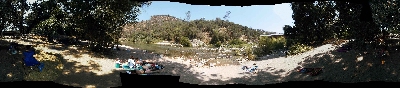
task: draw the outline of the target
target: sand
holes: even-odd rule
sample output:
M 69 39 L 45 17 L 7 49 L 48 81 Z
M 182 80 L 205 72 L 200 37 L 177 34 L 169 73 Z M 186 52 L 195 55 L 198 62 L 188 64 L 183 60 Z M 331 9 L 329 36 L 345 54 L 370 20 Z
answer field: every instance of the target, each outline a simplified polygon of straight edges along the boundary
M 165 65 L 165 69 L 161 70 L 161 73 L 157 73 L 153 75 L 164 75 L 181 76 L 180 81 L 184 83 L 207 85 L 242 84 L 259 85 L 278 83 L 290 81 L 303 81 L 320 80 L 346 82 L 362 82 L 371 80 L 394 81 L 400 80 L 396 72 L 400 69 L 392 69 L 397 67 L 397 59 L 393 58 L 387 60 L 385 65 L 378 65 L 379 61 L 372 60 L 356 61 L 361 58 L 355 54 L 356 51 L 345 53 L 339 53 L 334 51 L 335 47 L 329 43 L 299 55 L 284 57 L 265 57 L 261 60 L 244 62 L 240 65 L 222 66 L 203 68 L 201 68 L 190 65 L 190 61 L 185 61 L 178 59 L 173 59 L 170 57 L 158 57 L 157 54 L 149 52 L 143 52 L 143 50 L 132 48 L 128 46 L 121 46 L 122 50 L 120 51 L 116 51 L 116 55 L 113 57 L 93 57 L 88 54 L 81 53 L 69 54 L 63 54 L 65 61 L 65 67 L 63 73 L 55 82 L 78 87 L 94 87 L 99 88 L 120 86 L 119 73 L 124 71 L 115 70 L 114 65 L 114 58 L 127 59 L 132 55 L 143 59 L 155 60 L 161 64 Z M 294 69 L 299 66 L 304 67 L 319 67 L 324 68 L 324 72 L 320 76 L 313 77 L 295 72 Z M 255 62 L 259 67 L 258 73 L 247 73 L 240 68 L 243 66 L 250 66 Z M 46 47 L 35 47 L 46 52 L 61 53 L 68 51 L 66 50 L 59 50 Z M 19 43 L 29 43 L 20 41 Z M 371 76 L 379 76 L 377 77 L 371 78 Z M 74 50 L 71 46 L 70 50 Z M 75 56 L 79 54 L 79 58 Z M 374 71 L 381 71 L 377 73 Z M 375 73 L 371 73 L 372 70 Z

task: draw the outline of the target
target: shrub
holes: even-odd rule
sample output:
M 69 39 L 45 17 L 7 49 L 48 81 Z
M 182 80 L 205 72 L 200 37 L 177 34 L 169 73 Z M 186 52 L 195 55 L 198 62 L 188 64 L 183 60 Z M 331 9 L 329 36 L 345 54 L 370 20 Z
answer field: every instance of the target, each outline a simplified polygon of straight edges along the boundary
M 239 39 L 234 39 L 228 42 L 230 43 L 227 44 L 234 45 L 240 45 L 245 44 L 245 42 Z
M 284 49 L 285 49 L 286 43 L 286 39 L 283 37 L 273 38 L 265 37 L 261 37 L 259 42 L 258 49 L 257 47 L 254 51 L 257 56 L 263 56 L 263 55 L 272 53 L 271 51 L 275 50 Z
M 310 46 L 308 46 L 304 44 L 297 43 L 289 47 L 289 50 L 288 55 L 295 55 L 301 53 L 303 53 L 312 49 L 312 47 Z
M 220 41 L 219 41 L 215 44 L 214 45 L 215 47 L 219 47 L 222 46 L 222 42 Z
M 178 38 L 176 38 L 175 42 L 176 42 L 184 46 L 185 47 L 191 47 L 192 45 L 188 37 L 184 37 L 182 36 Z
M 252 61 L 256 60 L 255 56 L 252 51 L 251 48 L 246 48 L 246 52 L 247 58 L 248 60 L 252 60 Z
M 181 36 L 180 41 L 179 43 L 183 45 L 185 47 L 191 47 L 192 45 L 188 37 L 182 37 Z

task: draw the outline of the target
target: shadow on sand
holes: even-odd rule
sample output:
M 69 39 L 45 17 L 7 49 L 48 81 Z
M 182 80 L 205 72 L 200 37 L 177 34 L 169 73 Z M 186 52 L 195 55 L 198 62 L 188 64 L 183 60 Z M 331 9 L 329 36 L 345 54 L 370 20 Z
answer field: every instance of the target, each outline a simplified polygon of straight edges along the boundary
M 262 71 L 251 75 L 238 78 L 232 78 L 228 80 L 214 79 L 205 80 L 202 75 L 202 73 L 190 71 L 191 66 L 174 62 L 163 61 L 159 62 L 166 67 L 158 73 L 152 75 L 165 75 L 180 76 L 179 82 L 182 82 L 192 84 L 213 85 L 233 84 L 237 84 L 260 85 L 277 83 L 289 81 L 308 81 L 319 80 L 341 82 L 378 81 L 398 81 L 398 75 L 396 75 L 399 70 L 398 60 L 395 56 L 399 54 L 392 54 L 393 57 L 386 58 L 386 64 L 382 65 L 380 63 L 380 59 L 372 58 L 372 56 L 367 54 L 360 54 L 359 51 L 339 52 L 332 51 L 327 53 L 318 54 L 305 58 L 306 60 L 302 63 L 298 63 L 305 67 L 321 67 L 325 69 L 322 74 L 313 77 L 293 71 L 285 75 L 278 75 L 285 71 L 277 69 L 275 72 L 268 72 Z M 76 62 L 66 61 L 59 53 L 57 56 L 61 60 L 64 65 L 63 71 L 60 74 L 54 81 L 62 84 L 80 87 L 113 87 L 122 85 L 120 77 L 120 71 L 112 71 L 111 73 L 99 75 L 94 72 L 90 72 L 93 70 L 101 70 L 99 65 L 91 62 L 89 66 L 76 65 L 80 63 Z M 18 58 L 18 53 L 14 56 L 6 56 L 12 58 L 1 58 L 1 68 L 6 68 L 1 73 L 2 81 L 14 81 L 23 80 L 25 74 L 19 74 L 16 72 L 21 72 L 20 67 L 12 64 L 22 64 L 18 63 L 18 59 L 11 59 L 14 58 Z M 5 45 L 8 41 L 0 41 L 2 45 L 1 48 L 1 52 L 7 51 Z M 147 52 L 141 52 L 137 51 L 136 53 L 132 52 L 132 54 L 139 55 Z M 363 56 L 363 60 L 356 62 L 357 58 Z M 6 76 L 12 72 L 13 77 L 8 77 Z M 219 74 L 212 74 L 212 76 L 219 76 Z M 274 68 L 268 68 L 267 70 L 271 70 Z M 239 73 L 243 75 L 248 73 Z M 149 57 L 141 57 L 145 59 Z M 10 68 L 9 66 L 15 66 Z
M 315 56 L 306 57 L 306 60 L 302 63 L 298 63 L 305 67 L 320 67 L 324 68 L 323 73 L 318 76 L 318 79 L 322 79 L 326 81 L 335 82 L 357 82 L 380 81 L 396 81 L 396 82 L 400 80 L 398 74 L 396 73 L 400 71 L 399 66 L 399 57 L 395 57 L 399 55 L 399 52 L 395 52 L 391 53 L 389 57 L 377 57 L 377 58 L 373 55 L 371 51 L 365 51 L 351 50 L 347 52 L 339 52 L 335 50 L 325 53 L 319 54 L 313 55 Z M 382 64 L 382 60 L 385 60 L 384 64 Z M 369 52 L 365 54 L 364 52 Z

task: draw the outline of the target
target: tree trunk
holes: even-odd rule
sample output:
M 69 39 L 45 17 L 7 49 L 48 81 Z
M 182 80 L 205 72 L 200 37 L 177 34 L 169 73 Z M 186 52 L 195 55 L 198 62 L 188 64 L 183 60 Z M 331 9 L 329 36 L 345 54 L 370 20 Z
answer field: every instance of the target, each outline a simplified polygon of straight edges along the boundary
M 1 40 L 4 36 L 3 35 L 3 31 L 1 31 L 0 38 Z

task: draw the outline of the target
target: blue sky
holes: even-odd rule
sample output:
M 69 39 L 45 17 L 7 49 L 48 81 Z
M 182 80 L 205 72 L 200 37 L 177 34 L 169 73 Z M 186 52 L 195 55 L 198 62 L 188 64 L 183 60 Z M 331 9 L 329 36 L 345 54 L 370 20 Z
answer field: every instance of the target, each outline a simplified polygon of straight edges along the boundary
M 284 25 L 293 25 L 292 12 L 290 4 L 288 3 L 273 5 L 267 5 L 249 6 L 245 7 L 235 6 L 220 6 L 198 5 L 192 5 L 183 3 L 164 1 L 153 1 L 149 7 L 144 7 L 138 17 L 139 21 L 144 20 L 149 20 L 151 15 L 169 15 L 184 19 L 186 16 L 186 12 L 190 10 L 191 14 L 190 20 L 200 19 L 201 18 L 205 18 L 206 20 L 210 20 L 214 19 L 218 17 L 223 18 L 227 11 L 231 12 L 229 16 L 228 20 L 235 23 L 257 29 L 262 29 L 266 31 L 270 31 L 279 33 L 283 33 L 283 29 L 282 29 Z

